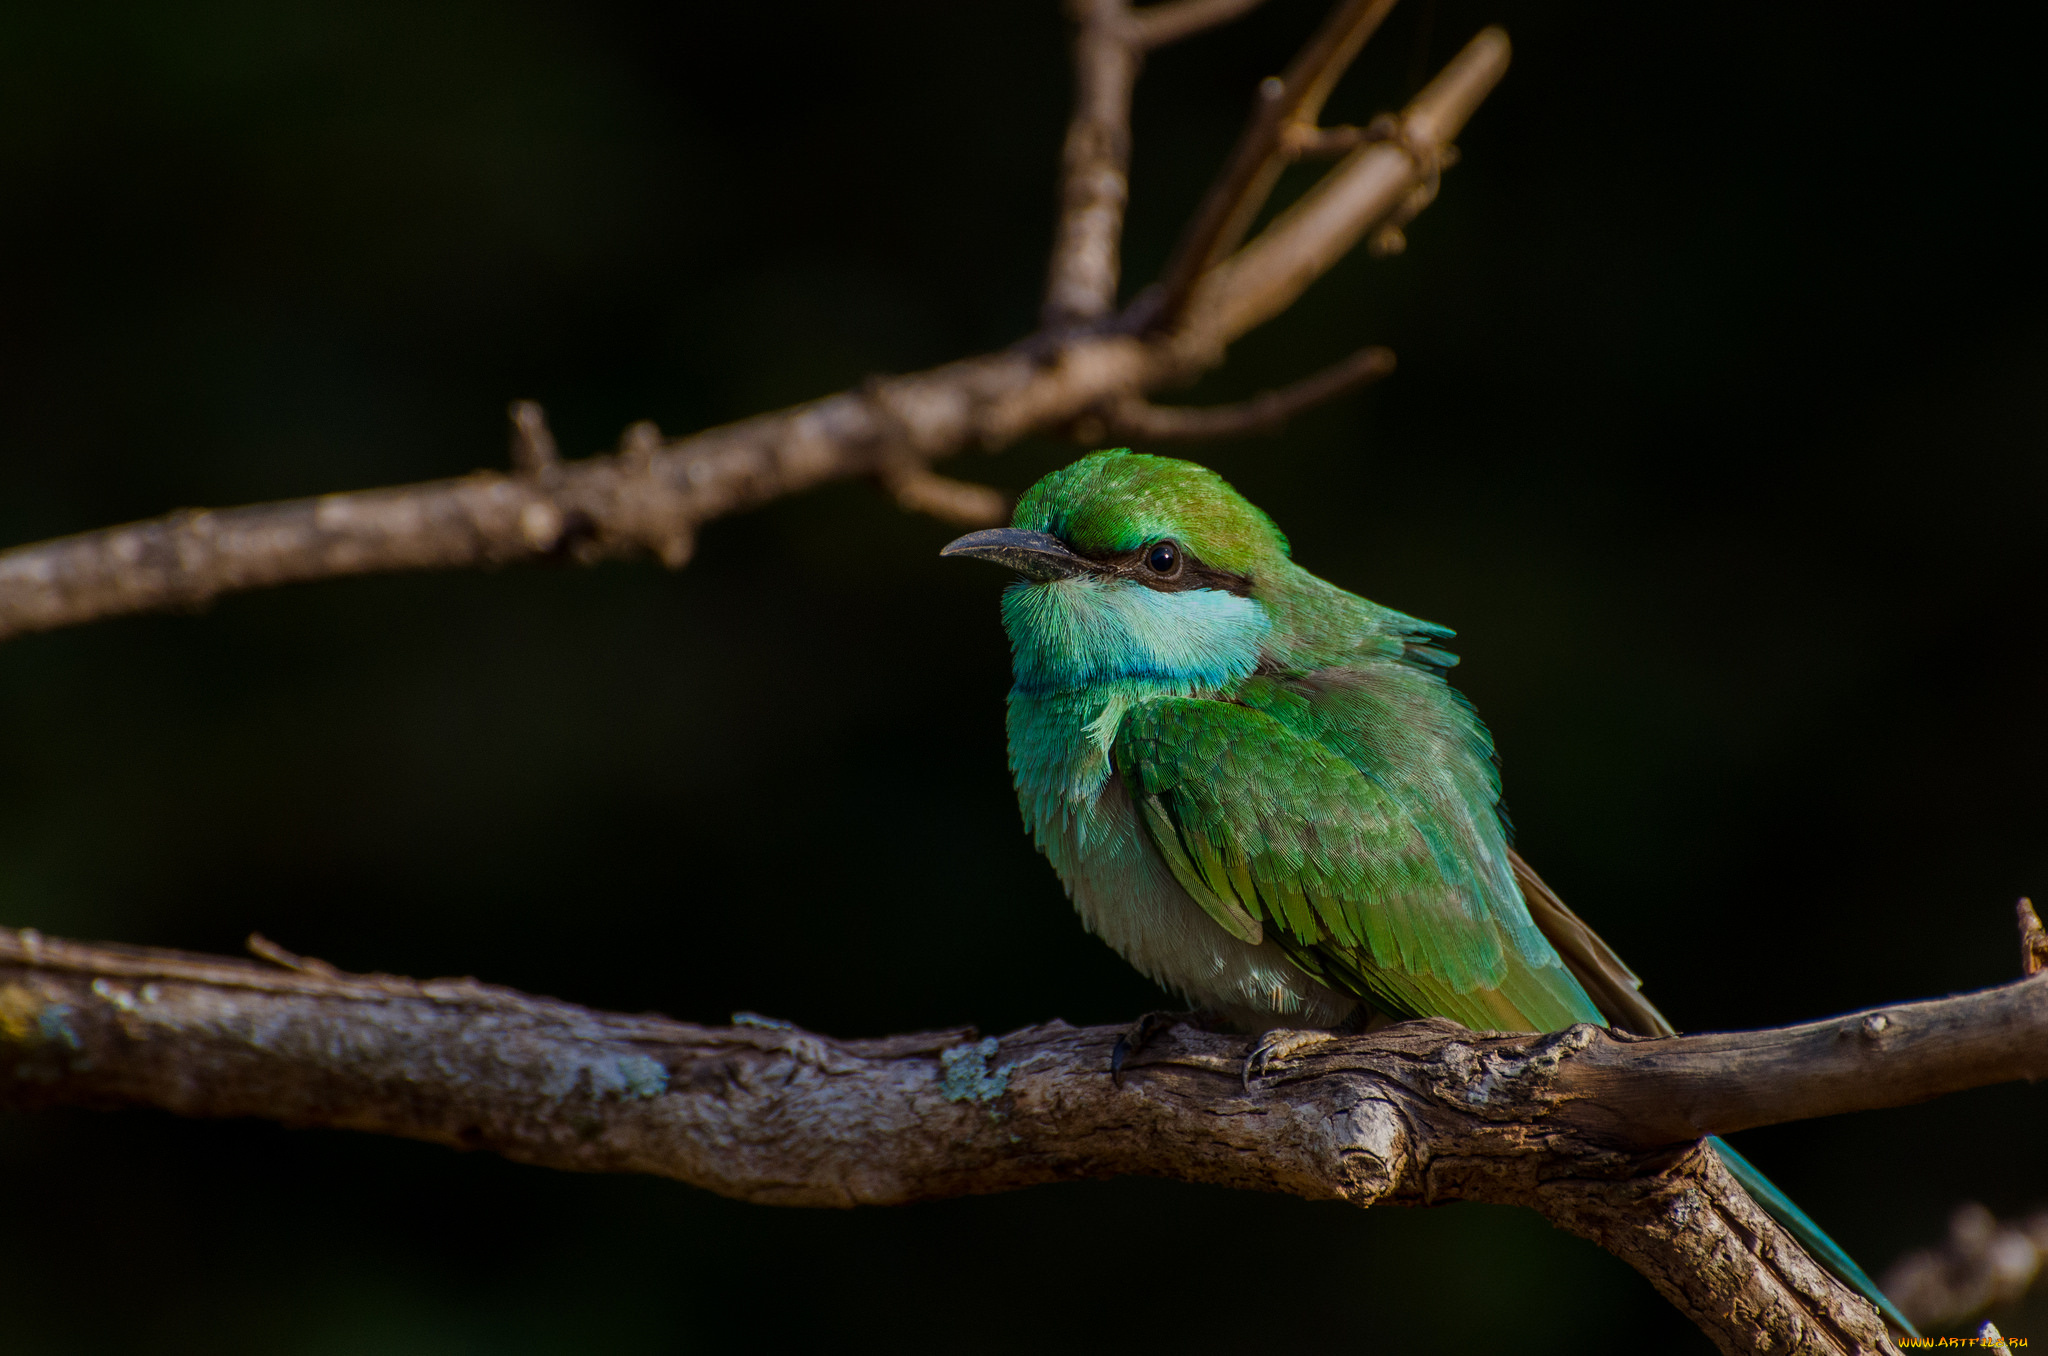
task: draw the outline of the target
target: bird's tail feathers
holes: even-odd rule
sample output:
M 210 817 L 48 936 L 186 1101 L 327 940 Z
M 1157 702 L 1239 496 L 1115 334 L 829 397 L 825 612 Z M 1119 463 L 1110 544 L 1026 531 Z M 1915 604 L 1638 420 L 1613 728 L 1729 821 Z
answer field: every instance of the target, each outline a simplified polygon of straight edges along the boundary
M 1708 1140 L 1738 1183 L 1776 1221 L 1794 1236 L 1813 1258 L 1844 1283 L 1875 1304 L 1888 1323 L 1906 1337 L 1919 1338 L 1918 1331 L 1850 1256 L 1782 1191 L 1722 1139 L 1716 1135 Z

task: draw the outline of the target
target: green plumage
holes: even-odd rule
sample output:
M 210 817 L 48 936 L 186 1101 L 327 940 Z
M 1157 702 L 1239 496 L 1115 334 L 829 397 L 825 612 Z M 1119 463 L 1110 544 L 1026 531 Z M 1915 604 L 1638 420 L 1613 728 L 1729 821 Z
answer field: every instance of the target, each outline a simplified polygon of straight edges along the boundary
M 1302 681 L 1253 677 L 1208 699 L 1167 698 L 1139 704 L 1122 721 L 1113 756 L 1128 795 L 1157 799 L 1165 811 L 1146 825 L 1155 846 L 1190 864 L 1195 879 L 1176 869 L 1178 882 L 1217 895 L 1274 930 L 1280 947 L 1309 973 L 1393 1016 L 1441 1015 L 1478 1029 L 1551 1029 L 1599 1017 L 1598 1011 L 1526 916 L 1505 861 L 1505 845 L 1487 842 L 1468 815 L 1462 823 L 1432 814 L 1425 790 L 1377 770 L 1378 759 L 1345 756 L 1341 731 L 1346 688 L 1306 695 Z
M 1362 1018 L 1448 1017 L 1475 1029 L 1551 1031 L 1583 1020 L 1669 1033 L 1624 966 L 1510 851 L 1489 732 L 1443 674 L 1457 659 L 1439 646 L 1452 633 L 1338 589 L 1295 565 L 1280 529 L 1212 472 L 1191 463 L 1118 451 L 1095 453 L 1043 479 L 1020 500 L 1012 528 L 962 537 L 947 552 L 986 557 L 1023 573 L 1002 600 L 1017 673 L 1009 704 L 1010 760 L 1027 828 L 1056 868 L 1087 925 L 1150 976 L 1246 1029 L 1336 1025 Z M 1839 1248 L 1738 1155 L 1724 1154 L 1746 1187 L 1825 1264 L 1905 1323 Z

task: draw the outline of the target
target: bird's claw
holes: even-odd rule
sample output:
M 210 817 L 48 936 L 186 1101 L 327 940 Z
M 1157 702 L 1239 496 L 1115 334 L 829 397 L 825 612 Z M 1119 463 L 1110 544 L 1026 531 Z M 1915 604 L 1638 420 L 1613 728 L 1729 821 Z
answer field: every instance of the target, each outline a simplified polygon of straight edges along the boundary
M 1262 1033 L 1246 1056 L 1242 1073 L 1243 1084 L 1248 1092 L 1255 1081 L 1276 1071 L 1275 1066 L 1304 1050 L 1329 1040 L 1329 1033 L 1315 1030 L 1276 1029 Z

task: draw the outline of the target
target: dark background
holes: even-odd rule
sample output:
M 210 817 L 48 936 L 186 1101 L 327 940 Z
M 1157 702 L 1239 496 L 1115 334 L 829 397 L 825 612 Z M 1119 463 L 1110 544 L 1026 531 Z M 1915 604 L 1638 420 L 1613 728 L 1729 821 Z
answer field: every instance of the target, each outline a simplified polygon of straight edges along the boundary
M 1461 632 L 1459 679 L 1497 731 L 1522 846 L 1685 1027 L 1748 1027 L 2007 980 L 2017 971 L 2012 898 L 2048 888 L 2041 521 L 2048 494 L 2048 328 L 2042 320 L 2039 41 L 1994 11 L 1413 0 L 1373 43 L 1331 113 L 1352 120 L 1399 102 L 1483 22 L 1508 23 L 1518 57 L 1400 259 L 1351 259 L 1190 398 L 1242 396 L 1377 341 L 1400 350 L 1399 374 L 1270 438 L 1198 449 L 1285 527 L 1309 568 Z M 1069 77 L 1054 1 L 717 4 L 42 2 L 0 8 L 0 544 L 167 511 L 411 480 L 503 463 L 507 399 L 542 399 L 569 454 L 600 450 L 639 417 L 676 433 L 1005 343 L 1033 322 Z M 846 1035 L 955 1024 L 1123 1021 L 1160 997 L 1080 927 L 1020 831 L 1004 768 L 997 574 L 936 561 L 950 530 L 846 485 L 710 528 L 694 564 L 341 581 L 13 642 L 0 651 L 0 921 L 80 937 L 234 952 L 251 929 L 349 968 L 478 976 L 587 1003 L 714 1022 L 743 1007 Z M 147 1114 L 0 1117 L 2 1346 L 17 1353 L 661 1353 L 885 1342 L 901 1350 L 1705 1350 L 1700 1339 L 1625 1266 L 1528 1214 L 1473 1206 L 1368 1212 L 1134 1180 L 852 1215 L 743 1207 L 665 1181 L 569 1177 L 415 1144 Z M 1939 1235 L 1959 1199 L 2013 1213 L 2048 1199 L 2041 1092 L 2007 1086 L 1915 1108 L 1745 1134 L 1740 1143 L 1873 1269 Z M 1249 22 L 1155 57 L 1140 88 L 1127 278 L 1152 277 L 1249 101 L 1322 13 L 1314 0 L 1275 0 Z M 952 469 L 1018 490 L 1075 450 L 1037 442 Z

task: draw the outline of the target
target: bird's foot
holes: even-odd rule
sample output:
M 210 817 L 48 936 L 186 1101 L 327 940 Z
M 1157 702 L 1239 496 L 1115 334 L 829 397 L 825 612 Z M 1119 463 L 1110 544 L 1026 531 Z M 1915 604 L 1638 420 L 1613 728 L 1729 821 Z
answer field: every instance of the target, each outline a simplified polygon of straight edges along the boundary
M 1244 1087 L 1249 1091 L 1255 1081 L 1277 1071 L 1275 1067 L 1303 1051 L 1332 1040 L 1332 1033 L 1320 1030 L 1274 1029 L 1260 1035 L 1246 1056 L 1242 1074 Z
M 1120 1087 L 1123 1069 L 1130 1058 L 1141 1052 L 1160 1035 L 1176 1025 L 1206 1026 L 1210 1016 L 1202 1008 L 1178 1011 L 1162 1010 L 1147 1012 L 1130 1025 L 1118 1038 L 1112 1050 L 1110 1068 L 1113 1084 Z

